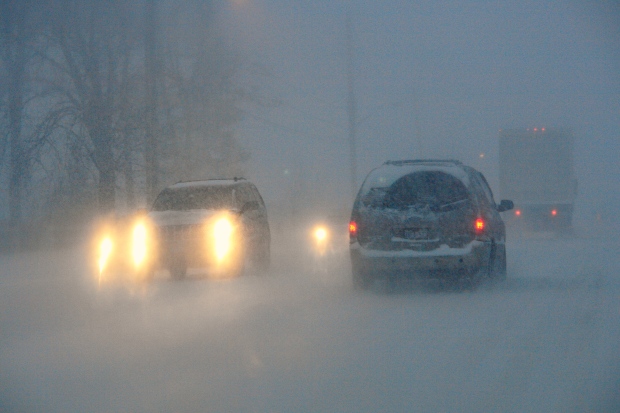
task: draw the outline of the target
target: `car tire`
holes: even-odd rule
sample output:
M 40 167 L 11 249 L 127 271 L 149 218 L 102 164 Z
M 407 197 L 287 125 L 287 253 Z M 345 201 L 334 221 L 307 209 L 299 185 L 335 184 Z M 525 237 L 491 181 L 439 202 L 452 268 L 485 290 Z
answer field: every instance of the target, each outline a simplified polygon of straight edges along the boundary
M 506 257 L 506 252 L 505 245 L 500 245 L 494 244 L 492 259 L 491 274 L 490 273 L 491 278 L 498 281 L 502 281 L 506 279 L 507 272 Z
M 357 264 L 353 263 L 352 268 L 352 280 L 354 289 L 359 290 L 367 290 L 371 285 L 373 280 L 367 269 L 363 269 Z
M 494 278 L 496 261 L 496 244 L 492 242 L 488 255 L 477 270 L 470 273 L 466 274 L 459 279 L 458 286 L 458 290 L 472 291 L 485 284 Z
M 270 266 L 271 262 L 270 246 L 267 242 L 263 244 L 260 244 L 256 247 L 254 255 L 252 260 L 254 265 L 256 269 L 259 274 L 263 274 L 267 272 Z

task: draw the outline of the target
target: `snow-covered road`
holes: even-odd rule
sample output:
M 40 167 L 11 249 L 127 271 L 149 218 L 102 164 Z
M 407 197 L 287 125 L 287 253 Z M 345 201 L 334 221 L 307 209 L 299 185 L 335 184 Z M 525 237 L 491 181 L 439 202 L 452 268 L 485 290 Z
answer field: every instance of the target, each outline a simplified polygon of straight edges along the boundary
M 540 239 L 516 239 L 508 241 L 508 280 L 498 286 L 460 293 L 410 289 L 389 295 L 379 291 L 355 292 L 350 287 L 346 254 L 336 254 L 325 270 L 315 271 L 290 249 L 275 247 L 272 274 L 263 277 L 249 276 L 227 281 L 190 279 L 177 283 L 158 278 L 147 290 L 97 289 L 87 272 L 83 254 L 76 250 L 0 255 L 0 412 L 544 412 L 619 412 L 620 402 L 620 242 L 600 238 Z

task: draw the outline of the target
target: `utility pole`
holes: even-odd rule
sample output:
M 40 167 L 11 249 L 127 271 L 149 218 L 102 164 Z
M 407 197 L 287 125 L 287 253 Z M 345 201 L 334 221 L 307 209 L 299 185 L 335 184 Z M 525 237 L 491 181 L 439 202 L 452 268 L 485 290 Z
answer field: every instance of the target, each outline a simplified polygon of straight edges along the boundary
M 157 45 L 156 43 L 157 21 L 156 0 L 147 0 L 146 4 L 145 51 L 146 112 L 145 138 L 146 195 L 147 203 L 153 202 L 159 188 L 158 175 L 159 171 L 158 156 L 158 123 L 157 119 L 158 97 L 157 89 L 158 77 Z
M 357 187 L 357 165 L 356 142 L 356 104 L 354 86 L 353 44 L 352 21 L 351 14 L 348 10 L 346 20 L 346 37 L 347 59 L 347 69 L 346 73 L 347 79 L 347 102 L 348 124 L 348 138 L 350 153 L 350 182 L 352 197 L 355 198 Z

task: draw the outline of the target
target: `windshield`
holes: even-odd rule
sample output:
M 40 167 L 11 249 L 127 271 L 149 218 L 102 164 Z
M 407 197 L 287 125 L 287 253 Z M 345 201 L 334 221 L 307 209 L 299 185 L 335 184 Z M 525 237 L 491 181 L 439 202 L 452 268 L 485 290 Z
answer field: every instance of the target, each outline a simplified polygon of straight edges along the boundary
M 233 189 L 229 187 L 217 186 L 212 187 L 190 188 L 166 189 L 160 193 L 153 205 L 153 211 L 180 211 L 202 209 L 214 210 L 223 209 L 229 209 L 234 207 L 234 202 Z

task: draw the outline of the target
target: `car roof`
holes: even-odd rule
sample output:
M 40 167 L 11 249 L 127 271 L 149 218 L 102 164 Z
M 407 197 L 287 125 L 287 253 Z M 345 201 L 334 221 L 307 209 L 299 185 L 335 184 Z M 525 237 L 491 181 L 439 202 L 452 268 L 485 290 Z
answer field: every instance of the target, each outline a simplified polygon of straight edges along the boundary
M 237 185 L 243 183 L 250 183 L 244 178 L 237 177 L 229 179 L 214 179 L 204 180 L 184 181 L 178 182 L 174 184 L 167 187 L 166 189 L 195 188 L 214 186 L 226 186 Z
M 463 166 L 462 162 L 452 159 L 414 159 L 412 160 L 389 160 L 383 163 L 386 165 L 394 165 L 398 166 L 409 165 L 456 165 Z

